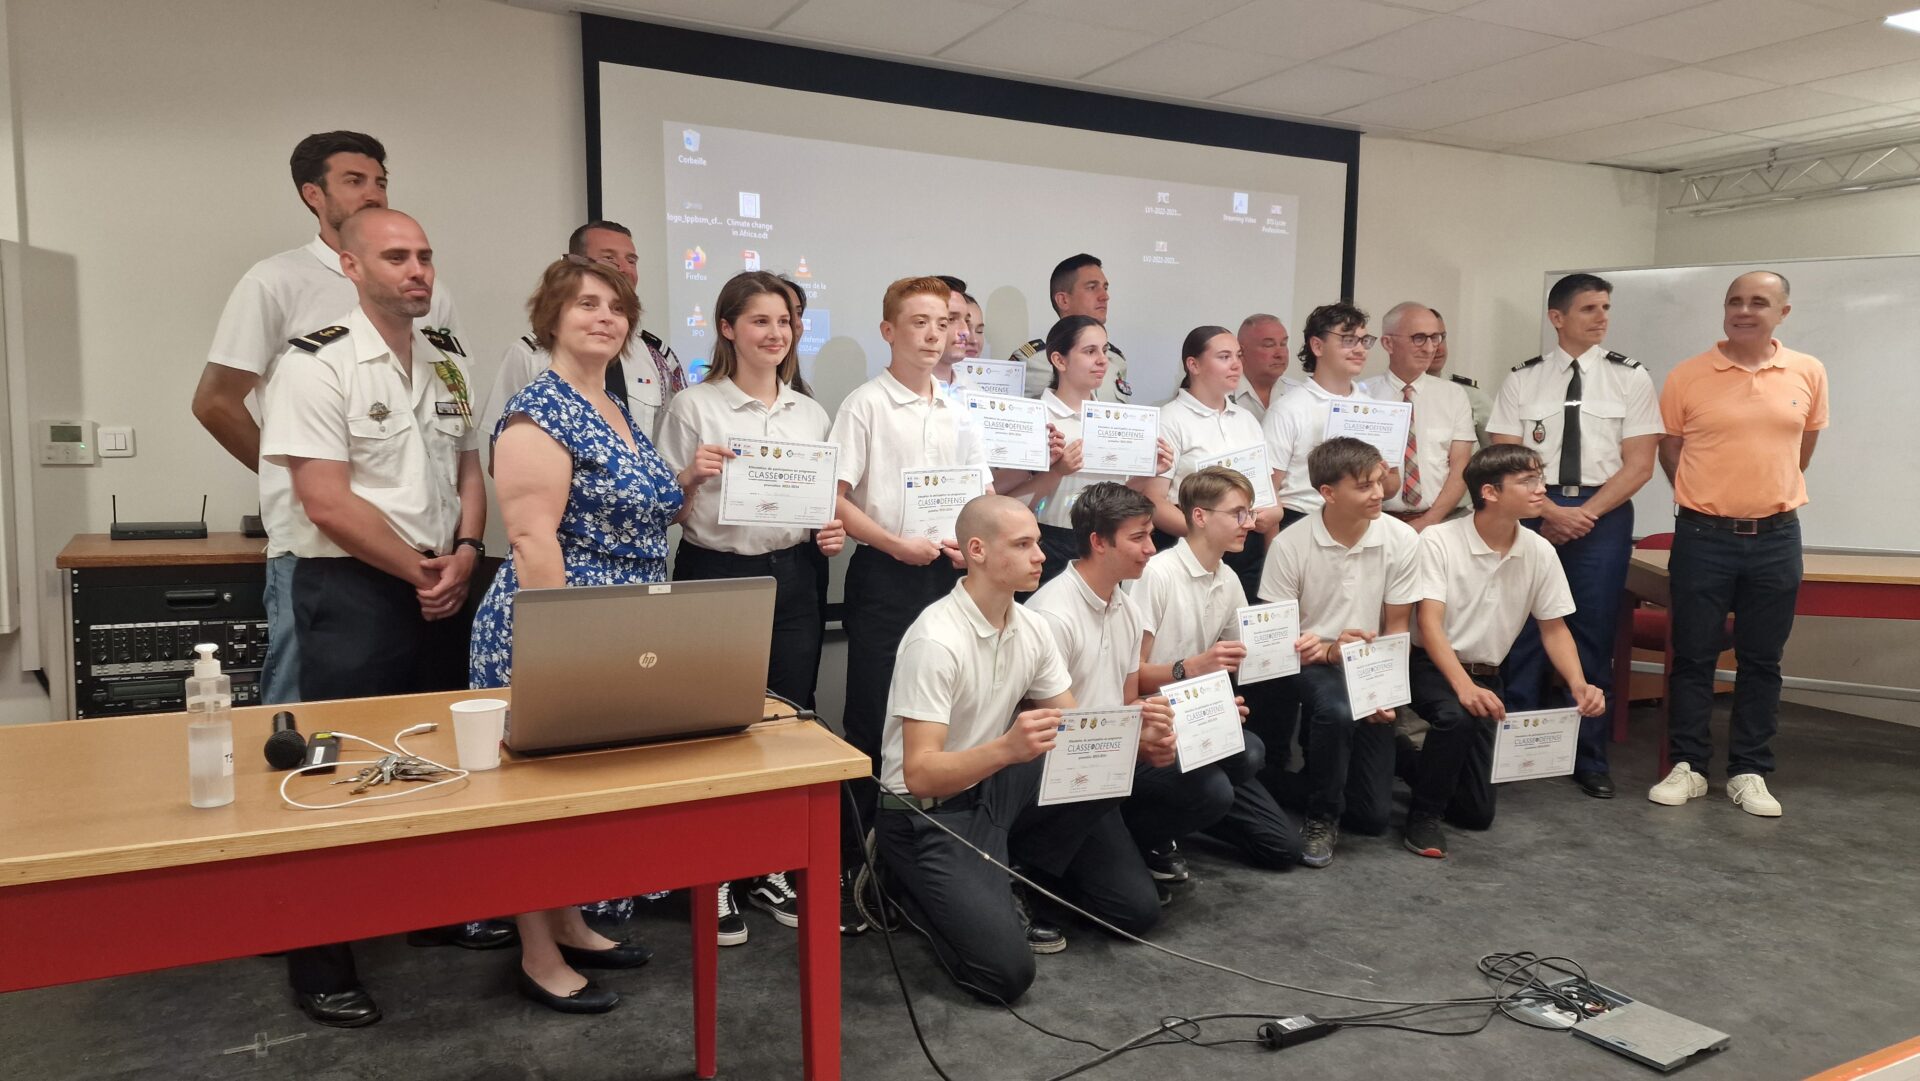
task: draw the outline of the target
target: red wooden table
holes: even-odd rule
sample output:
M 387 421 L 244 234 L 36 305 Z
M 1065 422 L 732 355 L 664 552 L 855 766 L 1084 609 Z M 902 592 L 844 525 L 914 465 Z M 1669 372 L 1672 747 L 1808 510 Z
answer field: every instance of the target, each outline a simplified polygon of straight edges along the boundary
M 194 809 L 187 801 L 185 714 L 157 715 L 0 728 L 0 991 L 39 987 L 335 942 L 664 889 L 692 888 L 695 1058 L 698 1077 L 715 1075 L 717 989 L 716 886 L 722 882 L 780 870 L 800 870 L 799 958 L 805 1076 L 822 1080 L 840 1077 L 838 782 L 868 773 L 867 759 L 815 723 L 774 723 L 731 736 L 518 762 L 418 796 L 320 812 L 283 805 L 260 752 L 274 708 L 257 707 L 234 712 L 236 800 L 222 809 Z M 448 763 L 456 756 L 446 705 L 473 692 L 294 705 L 301 731 L 344 730 L 387 744 L 395 732 L 416 722 L 440 721 L 442 730 L 408 739 L 409 749 Z M 99 936 L 93 914 L 110 909 L 134 911 L 166 935 Z M 347 792 L 313 776 L 289 786 L 305 802 L 330 802 Z M 355 752 L 348 741 L 342 758 L 378 757 Z

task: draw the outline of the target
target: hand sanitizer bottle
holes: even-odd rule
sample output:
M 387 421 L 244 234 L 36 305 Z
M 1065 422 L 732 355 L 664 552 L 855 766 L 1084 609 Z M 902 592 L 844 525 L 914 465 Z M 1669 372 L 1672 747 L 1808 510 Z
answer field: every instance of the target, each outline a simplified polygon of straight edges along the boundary
M 190 794 L 192 806 L 202 808 L 225 806 L 234 800 L 234 763 L 230 712 L 231 700 L 230 678 L 222 673 L 219 661 L 214 656 L 217 645 L 201 644 L 195 647 L 198 657 L 194 665 L 194 675 L 184 683 L 188 716 Z

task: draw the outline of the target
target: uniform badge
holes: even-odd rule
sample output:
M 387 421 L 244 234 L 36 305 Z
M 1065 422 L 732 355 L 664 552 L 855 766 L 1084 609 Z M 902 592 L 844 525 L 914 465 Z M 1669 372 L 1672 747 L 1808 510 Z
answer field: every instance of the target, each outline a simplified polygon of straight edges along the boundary
M 1535 424 L 1532 431 L 1532 438 L 1536 444 L 1544 443 L 1546 436 L 1544 425 L 1542 421 L 1536 420 Z
M 463 417 L 467 414 L 461 403 L 454 401 L 444 401 L 435 403 L 435 411 L 437 416 L 446 417 Z
M 390 408 L 383 403 L 377 401 L 369 407 L 367 414 L 368 418 L 374 420 L 378 423 L 383 423 L 391 413 Z
M 1123 378 L 1116 378 L 1115 383 L 1115 389 L 1120 395 L 1131 398 L 1132 394 L 1132 389 L 1128 381 Z

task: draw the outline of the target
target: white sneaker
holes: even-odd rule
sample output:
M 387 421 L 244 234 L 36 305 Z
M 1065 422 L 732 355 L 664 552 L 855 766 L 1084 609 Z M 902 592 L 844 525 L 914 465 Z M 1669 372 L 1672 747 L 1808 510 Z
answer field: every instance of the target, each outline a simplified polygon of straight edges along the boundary
M 1682 762 L 1674 765 L 1668 775 L 1649 790 L 1648 797 L 1652 802 L 1669 806 L 1682 806 L 1689 800 L 1706 794 L 1708 787 L 1707 778 L 1694 772 L 1688 763 Z
M 1730 778 L 1727 784 L 1727 795 L 1734 804 L 1750 814 L 1765 817 L 1779 817 L 1782 813 L 1782 805 L 1770 794 L 1763 776 L 1759 774 L 1739 774 Z

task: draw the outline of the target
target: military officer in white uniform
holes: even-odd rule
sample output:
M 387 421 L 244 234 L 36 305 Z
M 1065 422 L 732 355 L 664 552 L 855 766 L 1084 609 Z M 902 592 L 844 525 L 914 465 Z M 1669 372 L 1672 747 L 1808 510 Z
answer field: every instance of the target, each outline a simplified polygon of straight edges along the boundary
M 1072 315 L 1084 315 L 1106 325 L 1110 288 L 1100 260 L 1083 252 L 1065 259 L 1054 268 L 1049 283 L 1050 300 L 1057 319 Z M 1025 396 L 1037 399 L 1053 382 L 1053 367 L 1049 359 L 1044 338 L 1027 341 L 1008 359 L 1026 364 Z M 1095 400 L 1123 404 L 1131 402 L 1133 389 L 1127 378 L 1127 362 L 1120 348 L 1108 341 L 1108 369 L 1094 396 Z
M 1433 349 L 1433 357 L 1427 373 L 1447 380 L 1463 389 L 1469 401 L 1478 447 L 1483 448 L 1490 444 L 1486 426 L 1492 410 L 1492 400 L 1475 379 L 1456 373 L 1445 373 L 1448 357 L 1448 339 L 1443 316 L 1435 308 L 1430 310 L 1440 325 L 1440 335 Z M 1470 498 L 1463 496 L 1461 506 L 1470 509 Z

